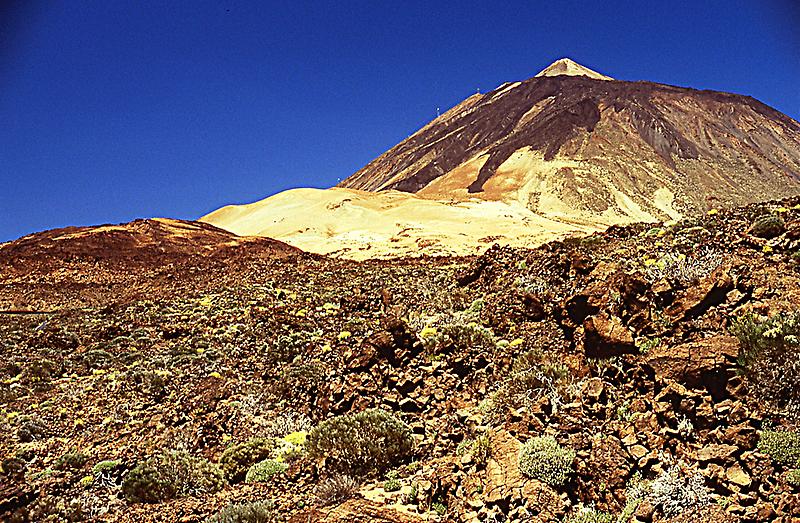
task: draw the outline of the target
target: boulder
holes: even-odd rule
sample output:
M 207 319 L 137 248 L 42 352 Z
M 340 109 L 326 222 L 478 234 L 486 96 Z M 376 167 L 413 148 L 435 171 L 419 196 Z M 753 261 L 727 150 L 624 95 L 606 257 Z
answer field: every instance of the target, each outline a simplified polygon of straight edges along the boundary
M 710 462 L 723 462 L 730 461 L 738 450 L 738 448 L 732 445 L 722 444 L 710 444 L 703 447 L 697 451 L 697 458 L 701 463 Z
M 678 321 L 688 318 L 699 317 L 710 308 L 725 302 L 728 293 L 734 289 L 734 283 L 727 266 L 721 265 L 710 274 L 700 280 L 697 284 L 690 287 L 680 294 L 666 311 L 666 315 L 674 321 Z
M 632 332 L 626 327 L 618 317 L 611 315 L 606 312 L 602 312 L 588 318 L 584 322 L 583 346 L 587 357 L 602 358 L 637 352 Z
M 502 500 L 521 497 L 522 487 L 525 482 L 525 478 L 519 469 L 518 462 L 521 443 L 507 431 L 499 431 L 491 435 L 491 444 L 492 452 L 486 466 L 486 484 L 484 490 L 484 500 L 489 503 L 495 503 Z
M 658 380 L 673 380 L 692 388 L 706 388 L 717 401 L 727 394 L 726 387 L 728 379 L 734 375 L 735 364 L 739 349 L 738 339 L 728 336 L 716 336 L 698 341 L 675 346 L 662 346 L 649 352 L 646 357 L 647 365 L 653 369 Z

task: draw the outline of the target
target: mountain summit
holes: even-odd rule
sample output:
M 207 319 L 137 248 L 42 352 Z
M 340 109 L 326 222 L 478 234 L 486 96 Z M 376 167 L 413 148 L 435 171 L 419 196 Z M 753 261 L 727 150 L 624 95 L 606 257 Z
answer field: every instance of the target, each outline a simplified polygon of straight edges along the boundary
M 342 182 L 339 186 L 369 191 L 400 190 L 432 198 L 464 198 L 472 196 L 486 200 L 516 202 L 539 214 L 566 219 L 636 221 L 668 219 L 705 211 L 719 205 L 731 206 L 791 195 L 800 192 L 800 124 L 751 97 L 651 83 L 601 80 L 582 73 L 579 65 L 561 59 L 532 79 L 506 84 L 486 94 L 471 96 Z
M 229 206 L 206 216 L 203 220 L 236 233 L 270 236 L 307 250 L 356 257 L 477 253 L 493 242 L 527 247 L 572 234 L 602 230 L 610 225 L 671 220 L 703 214 L 714 208 L 736 206 L 800 194 L 800 123 L 751 97 L 647 82 L 617 81 L 563 58 L 528 80 L 506 83 L 489 93 L 472 95 L 383 154 L 331 190 L 305 189 L 285 192 L 247 206 Z
M 595 79 L 602 80 L 613 80 L 613 78 L 603 75 L 579 64 L 568 58 L 563 58 L 554 62 L 536 75 L 536 77 L 565 75 L 570 76 L 584 76 Z

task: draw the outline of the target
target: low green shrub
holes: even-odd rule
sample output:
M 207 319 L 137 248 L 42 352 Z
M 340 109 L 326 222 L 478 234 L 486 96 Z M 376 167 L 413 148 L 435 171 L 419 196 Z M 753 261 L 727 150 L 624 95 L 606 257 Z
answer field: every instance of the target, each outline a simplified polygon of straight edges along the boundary
M 54 468 L 59 470 L 76 469 L 80 469 L 88 462 L 89 458 L 87 454 L 80 452 L 76 452 L 72 453 L 66 453 L 59 458 L 54 465 Z
M 800 469 L 795 469 L 790 471 L 786 475 L 786 479 L 787 483 L 795 487 L 800 487 Z
M 124 468 L 123 464 L 118 460 L 106 460 L 99 462 L 92 467 L 92 476 L 87 477 L 93 479 L 94 484 L 106 487 L 114 487 L 119 485 L 119 480 Z
M 785 223 L 783 219 L 776 214 L 768 214 L 757 217 L 751 225 L 748 232 L 753 235 L 768 239 L 776 237 L 783 233 L 785 229 Z
M 227 506 L 214 515 L 206 519 L 204 523 L 271 523 L 277 520 L 274 511 L 274 503 L 265 501 L 255 501 L 257 502 L 235 503 Z
M 121 462 L 118 460 L 105 460 L 99 462 L 92 467 L 92 472 L 97 475 L 103 474 L 117 469 L 121 466 Z
M 269 457 L 274 448 L 274 442 L 272 439 L 260 438 L 255 438 L 248 441 L 236 444 L 229 447 L 225 450 L 219 460 L 219 464 L 222 469 L 226 479 L 231 483 L 235 483 L 243 480 L 248 470 L 255 464 Z
M 418 335 L 424 347 L 431 353 L 436 353 L 447 347 L 455 347 L 460 349 L 471 348 L 479 348 L 490 349 L 496 347 L 497 341 L 491 329 L 483 326 L 480 321 L 480 317 L 483 306 L 483 300 L 477 299 L 467 308 L 463 310 L 448 309 L 428 318 L 416 317 L 411 322 L 413 327 L 418 331 Z
M 654 283 L 664 280 L 680 286 L 689 286 L 710 274 L 721 264 L 723 258 L 720 254 L 710 250 L 705 249 L 694 253 L 690 256 L 674 251 L 655 254 L 659 256 L 656 260 L 650 259 L 644 265 L 644 274 L 648 281 Z
M 582 507 L 575 512 L 570 516 L 564 520 L 564 523 L 614 523 L 617 521 L 617 517 L 611 514 L 597 510 L 592 507 Z
M 288 467 L 286 464 L 273 459 L 266 459 L 251 466 L 247 472 L 245 479 L 247 483 L 265 482 L 270 480 L 273 476 L 284 473 Z
M 752 391 L 756 397 L 763 398 L 766 402 L 791 415 L 800 416 L 800 312 L 776 314 L 770 317 L 764 317 L 748 314 L 732 321 L 730 330 L 739 339 L 741 347 L 739 357 L 739 362 L 750 383 Z
M 393 471 L 387 475 L 387 479 L 383 484 L 384 491 L 389 492 L 395 492 L 400 490 L 402 486 L 399 480 L 397 473 Z
M 700 473 L 683 471 L 681 467 L 675 465 L 664 471 L 649 484 L 649 493 L 648 500 L 668 518 L 674 518 L 689 510 L 709 504 L 710 500 L 709 490 L 705 485 L 703 477 Z
M 569 368 L 562 363 L 551 361 L 548 356 L 537 350 L 525 352 L 515 360 L 511 373 L 502 383 L 487 399 L 482 409 L 489 421 L 498 422 L 506 418 L 507 412 L 522 408 L 530 408 L 543 398 L 547 397 L 554 412 L 559 410 L 560 406 L 567 401 L 571 394 L 571 386 L 574 381 Z
M 758 450 L 763 453 L 768 455 L 776 462 L 788 468 L 795 468 L 800 467 L 800 433 L 792 431 L 780 431 L 766 430 L 761 433 L 758 445 Z
M 20 442 L 29 443 L 38 440 L 47 439 L 50 435 L 50 429 L 44 420 L 37 416 L 26 416 L 21 418 L 17 431 L 17 435 Z
M 343 475 L 335 475 L 322 481 L 314 490 L 314 494 L 317 500 L 317 505 L 324 506 L 338 504 L 352 497 L 358 491 L 359 485 L 358 481 L 351 476 Z
M 192 456 L 184 451 L 167 451 L 153 456 L 137 466 L 126 475 L 122 483 L 122 492 L 128 501 L 135 502 L 155 503 L 184 496 L 217 492 L 223 488 L 225 482 L 222 469 L 202 458 Z
M 485 465 L 491 455 L 491 442 L 488 436 L 484 435 L 479 435 L 478 437 L 463 440 L 458 446 L 456 451 L 457 455 L 462 456 L 468 454 L 472 456 L 476 463 Z
M 525 475 L 544 482 L 552 486 L 558 486 L 563 485 L 574 471 L 573 463 L 576 456 L 575 451 L 562 447 L 552 436 L 544 436 L 531 438 L 522 446 L 519 456 L 519 469 Z
M 319 424 L 309 434 L 306 449 L 309 455 L 316 458 L 326 458 L 331 467 L 338 470 L 363 473 L 374 471 L 383 471 L 411 456 L 414 448 L 414 442 L 410 428 L 390 413 L 379 409 L 372 409 L 359 413 L 334 417 Z

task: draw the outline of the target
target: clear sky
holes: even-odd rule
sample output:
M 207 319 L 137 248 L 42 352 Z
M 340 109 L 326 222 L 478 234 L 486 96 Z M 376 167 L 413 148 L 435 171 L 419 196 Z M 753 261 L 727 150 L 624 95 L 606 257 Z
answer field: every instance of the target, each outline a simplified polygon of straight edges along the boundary
M 800 3 L 795 0 L 544 1 L 299 1 L 237 0 L 147 1 L 84 0 L 74 1 L 0 0 L 0 242 L 52 227 L 128 221 L 138 217 L 164 216 L 193 219 L 225 204 L 250 202 L 294 186 L 331 187 L 435 117 L 437 107 L 448 108 L 477 91 L 489 91 L 504 82 L 528 78 L 564 55 L 617 79 L 652 81 L 748 94 L 800 120 Z

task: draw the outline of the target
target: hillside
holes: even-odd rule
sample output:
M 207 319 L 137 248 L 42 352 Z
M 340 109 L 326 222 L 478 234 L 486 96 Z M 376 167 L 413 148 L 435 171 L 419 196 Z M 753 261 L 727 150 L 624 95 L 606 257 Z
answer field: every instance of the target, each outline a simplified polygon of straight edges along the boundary
M 528 250 L 494 246 L 481 256 L 352 261 L 309 255 L 267 239 L 239 238 L 201 224 L 150 222 L 44 233 L 0 246 L 0 341 L 4 357 L 0 364 L 0 519 L 4 521 L 229 522 L 247 512 L 251 521 L 331 522 L 630 521 L 765 521 L 786 523 L 800 519 L 799 361 L 797 304 L 800 299 L 800 198 L 712 212 L 670 224 L 637 224 Z M 172 239 L 166 253 L 153 253 L 165 234 Z

